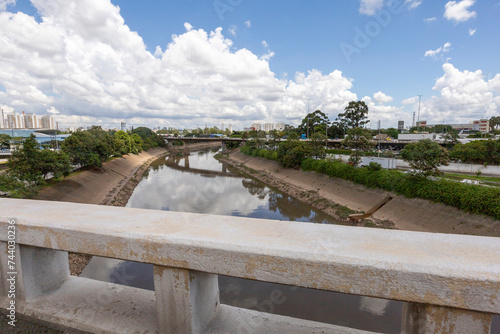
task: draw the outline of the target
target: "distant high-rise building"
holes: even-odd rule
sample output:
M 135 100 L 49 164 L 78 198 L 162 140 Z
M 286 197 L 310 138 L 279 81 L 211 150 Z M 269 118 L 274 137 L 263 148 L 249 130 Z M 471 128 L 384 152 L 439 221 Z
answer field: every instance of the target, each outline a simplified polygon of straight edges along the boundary
M 272 131 L 276 128 L 275 127 L 273 123 L 265 123 L 263 126 L 263 130 L 266 132 Z
M 24 124 L 25 128 L 30 129 L 35 129 L 40 128 L 40 126 L 38 118 L 35 114 L 31 113 L 27 114 L 24 114 Z
M 255 131 L 261 131 L 262 129 L 262 124 L 258 123 L 253 123 L 251 127 L 255 129 Z
M 46 115 L 41 117 L 41 128 L 46 129 L 56 129 L 56 126 L 54 118 L 52 115 Z
M 7 123 L 7 128 L 19 129 L 24 128 L 25 128 L 25 118 L 20 115 L 16 113 L 11 113 L 13 114 L 8 114 L 7 117 L 6 121 Z
M 284 131 L 285 129 L 285 123 L 278 123 L 275 125 L 275 129 L 278 131 Z
M 398 121 L 398 130 L 404 130 L 404 121 Z
M 126 131 L 127 127 L 126 126 L 126 122 L 121 122 L 121 131 Z

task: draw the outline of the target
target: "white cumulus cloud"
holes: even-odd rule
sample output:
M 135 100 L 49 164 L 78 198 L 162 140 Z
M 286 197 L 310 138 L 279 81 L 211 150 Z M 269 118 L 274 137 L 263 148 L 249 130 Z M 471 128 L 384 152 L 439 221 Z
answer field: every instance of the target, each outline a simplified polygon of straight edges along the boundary
M 246 49 L 235 49 L 232 40 L 223 35 L 221 27 L 211 31 L 195 28 L 189 23 L 184 23 L 185 33 L 174 36 L 163 45 L 157 46 L 153 54 L 147 50 L 142 38 L 128 27 L 120 14 L 120 9 L 108 0 L 55 0 L 49 1 L 31 0 L 41 17 L 40 21 L 23 13 L 0 12 L 0 84 L 5 89 L 0 92 L 0 104 L 19 111 L 34 112 L 38 114 L 54 113 L 62 126 L 97 125 L 116 126 L 123 120 L 132 125 L 190 127 L 207 124 L 233 124 L 234 128 L 247 126 L 255 121 L 283 122 L 296 124 L 305 116 L 307 99 L 311 98 L 311 106 L 332 113 L 339 113 L 350 101 L 358 99 L 352 91 L 352 81 L 339 71 L 324 74 L 316 70 L 296 74 L 293 80 L 279 79 L 270 69 L 269 60 L 275 53 L 270 51 L 260 57 Z
M 444 75 L 436 80 L 433 89 L 439 92 L 439 96 L 435 96 L 425 102 L 422 111 L 423 119 L 436 122 L 446 119 L 455 122 L 462 122 L 467 123 L 474 119 L 487 118 L 500 114 L 500 74 L 498 74 L 492 79 L 487 82 L 481 70 L 472 72 L 467 70 L 462 71 L 454 67 L 452 64 L 447 63 L 443 65 Z
M 475 4 L 475 0 L 463 0 L 461 1 L 449 1 L 445 6 L 445 11 L 444 16 L 446 19 L 455 21 L 455 23 L 468 21 L 470 19 L 476 17 L 477 13 L 474 11 L 470 11 L 469 8 Z
M 0 11 L 4 11 L 6 10 L 8 6 L 11 6 L 16 4 L 16 0 L 0 0 Z
M 432 57 L 436 58 L 439 56 L 440 56 L 445 53 L 449 52 L 450 46 L 451 48 L 451 43 L 447 42 L 442 46 L 435 50 L 429 50 L 425 52 L 424 57 Z
M 469 29 L 469 34 L 470 36 L 474 36 L 477 31 L 477 29 Z
M 375 93 L 373 97 L 373 100 L 377 103 L 381 104 L 386 103 L 393 101 L 393 99 L 392 97 L 387 95 L 380 91 L 376 93 Z

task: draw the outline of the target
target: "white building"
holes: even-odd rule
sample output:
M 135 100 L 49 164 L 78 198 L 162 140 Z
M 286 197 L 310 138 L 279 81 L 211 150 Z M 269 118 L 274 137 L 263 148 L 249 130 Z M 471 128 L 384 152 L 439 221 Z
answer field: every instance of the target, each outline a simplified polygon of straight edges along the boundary
M 255 129 L 255 131 L 261 131 L 262 129 L 262 124 L 258 123 L 253 123 L 251 127 Z
M 23 115 L 24 121 L 24 127 L 28 129 L 35 129 L 40 128 L 37 116 L 35 114 L 29 113 L 31 114 L 27 114 Z
M 126 126 L 126 122 L 121 122 L 121 131 L 125 131 L 126 132 L 127 127 Z
M 278 123 L 275 125 L 275 129 L 278 131 L 284 131 L 285 129 L 285 123 Z
M 265 123 L 263 126 L 263 130 L 266 132 L 272 131 L 276 128 L 275 127 L 273 123 Z
M 3 129 L 7 128 L 7 124 L 5 119 L 4 110 L 2 109 L 0 109 L 1 112 L 0 113 L 1 120 L 0 121 L 0 128 Z
M 41 128 L 46 129 L 56 129 L 56 126 L 54 118 L 52 115 L 46 115 L 41 117 Z
M 7 121 L 6 119 L 7 125 L 6 123 L 7 127 L 6 128 L 20 129 L 25 128 L 25 121 L 23 116 L 16 113 L 12 113 L 7 115 Z

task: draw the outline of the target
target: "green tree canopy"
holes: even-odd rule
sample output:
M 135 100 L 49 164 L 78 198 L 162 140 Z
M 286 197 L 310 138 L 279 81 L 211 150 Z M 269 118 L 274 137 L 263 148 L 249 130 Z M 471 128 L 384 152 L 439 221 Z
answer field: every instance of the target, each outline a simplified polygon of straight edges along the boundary
M 164 138 L 160 136 L 156 133 L 150 129 L 146 127 L 139 127 L 132 130 L 132 135 L 138 135 L 142 141 L 139 146 L 143 149 L 142 150 L 146 151 L 152 148 L 159 147 L 165 147 L 166 145 Z M 176 135 L 177 133 L 173 134 Z M 134 141 L 138 142 L 137 140 Z
M 467 163 L 487 164 L 496 165 L 500 164 L 500 140 L 478 140 L 463 144 L 459 143 L 455 145 L 450 153 L 450 157 L 451 159 Z
M 309 137 L 314 133 L 321 133 L 325 134 L 326 128 L 328 126 L 329 122 L 328 116 L 319 110 L 317 110 L 311 113 L 310 113 L 303 119 L 301 124 L 298 128 L 300 133 L 307 134 L 309 131 Z
M 498 129 L 500 126 L 500 116 L 493 116 L 495 117 L 491 117 L 489 121 L 490 129 Z
M 401 153 L 401 157 L 410 164 L 411 167 L 422 172 L 423 176 L 436 175 L 441 175 L 439 168 L 442 165 L 448 165 L 449 155 L 447 150 L 436 143 L 428 139 L 406 145 Z
M 353 129 L 348 130 L 347 135 L 343 141 L 343 145 L 344 145 L 353 150 L 350 157 L 350 161 L 355 165 L 359 164 L 363 153 L 373 148 L 375 144 L 371 142 L 371 131 L 360 127 L 352 128 Z
M 28 182 L 30 184 L 39 185 L 43 180 L 43 176 L 37 166 L 40 159 L 40 151 L 38 143 L 32 133 L 29 138 L 25 139 L 21 148 L 14 150 L 8 162 L 9 174 L 19 180 Z
M 12 137 L 10 135 L 4 134 L 0 134 L 0 146 L 2 147 L 6 147 L 10 146 L 10 140 L 12 140 Z
M 45 179 L 50 175 L 55 178 L 69 175 L 71 168 L 69 158 L 64 152 L 58 152 L 50 150 L 41 150 L 33 134 L 24 141 L 22 147 L 14 151 L 8 163 L 9 170 L 8 172 L 9 176 L 22 182 L 26 182 L 30 186 L 36 187 L 44 183 Z
M 336 119 L 335 124 L 341 128 L 346 132 L 350 129 L 364 127 L 368 122 L 367 116 L 368 114 L 368 107 L 364 101 L 351 101 L 348 105 L 344 110 L 344 113 L 340 113 Z

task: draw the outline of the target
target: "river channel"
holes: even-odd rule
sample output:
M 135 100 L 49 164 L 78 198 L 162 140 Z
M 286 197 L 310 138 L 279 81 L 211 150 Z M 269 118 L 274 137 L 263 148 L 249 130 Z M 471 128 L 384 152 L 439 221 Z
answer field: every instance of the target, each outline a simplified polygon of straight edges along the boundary
M 129 201 L 127 207 L 234 216 L 325 224 L 333 224 L 337 223 L 329 216 L 294 198 L 269 187 L 262 183 L 233 169 L 218 161 L 213 157 L 218 149 L 193 152 L 188 156 L 163 158 L 155 161 L 136 188 Z M 281 285 L 219 276 L 220 296 L 221 303 L 246 308 L 366 330 L 385 333 L 400 333 L 400 328 L 402 303 L 398 302 Z M 150 290 L 154 289 L 152 265 L 94 257 L 81 276 Z M 271 303 L 269 297 L 278 290 L 281 298 Z

